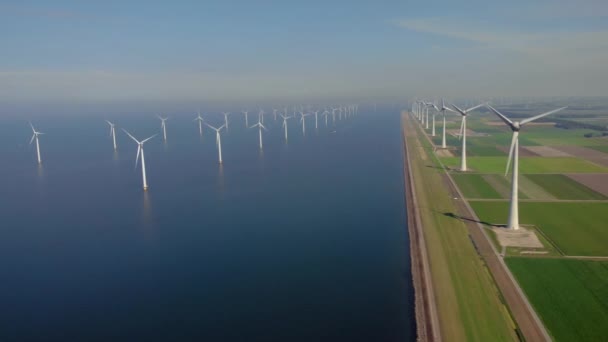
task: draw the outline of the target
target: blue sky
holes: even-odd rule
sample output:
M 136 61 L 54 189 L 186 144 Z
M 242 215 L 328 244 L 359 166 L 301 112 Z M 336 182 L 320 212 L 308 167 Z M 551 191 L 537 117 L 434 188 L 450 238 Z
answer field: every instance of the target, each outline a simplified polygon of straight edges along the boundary
M 490 5 L 488 1 L 312 1 L 22 1 L 0 1 L 0 37 L 3 47 L 0 57 L 0 100 L 11 101 L 216 100 L 280 100 L 419 96 L 604 95 L 608 85 L 608 1 L 594 0 L 566 1 L 513 1 Z

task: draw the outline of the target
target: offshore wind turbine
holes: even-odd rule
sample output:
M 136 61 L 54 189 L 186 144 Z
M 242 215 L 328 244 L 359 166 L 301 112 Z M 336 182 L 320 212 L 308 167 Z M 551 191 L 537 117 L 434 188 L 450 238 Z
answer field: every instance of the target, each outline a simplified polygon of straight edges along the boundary
M 319 111 L 318 110 L 313 112 L 315 117 L 315 129 L 318 130 L 318 115 Z
M 117 148 L 115 132 L 115 124 L 107 120 L 104 120 L 109 124 L 110 128 L 110 135 L 112 136 L 113 142 L 113 147 L 116 152 Z
M 460 171 L 467 171 L 466 154 L 466 118 L 468 113 L 480 107 L 485 105 L 484 103 L 480 104 L 465 110 L 462 109 L 453 104 L 451 105 L 461 114 L 462 118 L 460 132 L 460 136 L 462 139 L 461 164 Z
M 218 147 L 218 153 L 219 163 L 222 164 L 223 162 L 222 158 L 221 141 L 221 137 L 220 133 L 221 129 L 225 127 L 225 125 L 223 125 L 218 128 L 216 128 L 206 123 L 204 124 L 208 126 L 208 127 L 216 131 L 216 143 Z
M 41 164 L 41 158 L 39 142 L 39 135 L 43 135 L 44 133 L 36 131 L 34 127 L 30 121 L 30 126 L 33 132 L 33 133 L 32 137 L 30 141 L 30 145 L 32 144 L 34 140 L 36 141 L 37 159 L 38 164 Z
M 245 123 L 246 127 L 249 127 L 248 122 L 248 110 L 245 110 L 241 112 L 245 115 Z
M 143 188 L 145 192 L 148 188 L 147 180 L 146 175 L 145 160 L 144 155 L 144 151 L 143 147 L 144 143 L 156 136 L 156 134 L 148 138 L 141 141 L 139 141 L 135 138 L 127 131 L 124 128 L 123 131 L 133 140 L 138 144 L 135 168 L 136 168 L 141 155 L 142 173 Z
M 278 120 L 277 119 L 277 112 L 278 110 L 274 108 L 273 107 L 273 111 L 274 121 Z
M 513 121 L 502 114 L 490 105 L 485 106 L 495 113 L 503 122 L 509 126 L 513 133 L 506 167 L 505 176 L 508 174 L 511 161 L 513 159 L 512 170 L 511 193 L 509 214 L 507 228 L 516 230 L 519 229 L 518 196 L 518 179 L 519 145 L 518 140 L 519 132 L 523 125 L 567 108 L 567 107 L 560 108 L 547 112 L 519 121 Z
M 330 114 L 330 113 L 326 108 L 325 110 L 322 114 L 324 117 L 325 115 L 325 127 L 329 126 L 328 125 L 328 117 Z
M 442 147 L 444 150 L 447 146 L 446 145 L 446 117 L 445 113 L 446 109 L 448 111 L 454 112 L 455 111 L 446 106 L 444 101 L 442 98 L 442 102 L 440 111 L 442 112 L 443 118 L 442 140 Z
M 283 121 L 282 125 L 284 129 L 285 142 L 289 141 L 288 140 L 288 129 L 287 120 L 291 118 L 291 116 L 286 116 L 282 114 L 280 114 L 283 119 Z
M 259 147 L 261 151 L 263 149 L 262 130 L 263 129 L 267 131 L 267 128 L 262 124 L 260 120 L 258 120 L 258 122 L 254 125 L 249 128 L 259 127 Z
M 199 134 L 201 137 L 203 133 L 202 128 L 202 124 L 204 121 L 204 120 L 201 116 L 200 112 L 199 110 L 198 115 L 193 121 L 198 121 L 199 130 Z
M 161 128 L 163 132 L 163 137 L 164 141 L 167 141 L 166 130 L 166 120 L 169 118 L 164 118 L 159 115 L 158 116 L 158 117 L 161 121 Z
M 300 112 L 301 116 L 301 119 L 300 120 L 302 124 L 303 135 L 305 136 L 305 117 L 311 115 L 309 114 L 305 114 L 304 112 Z

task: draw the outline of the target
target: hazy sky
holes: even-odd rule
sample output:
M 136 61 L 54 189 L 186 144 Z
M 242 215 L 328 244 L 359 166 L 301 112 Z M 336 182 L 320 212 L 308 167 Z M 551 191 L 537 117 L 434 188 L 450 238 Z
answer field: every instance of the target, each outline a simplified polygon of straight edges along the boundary
M 608 0 L 549 1 L 504 1 L 497 5 L 492 1 L 334 1 L 330 0 L 286 1 L 65 1 L 0 1 L 0 101 L 33 101 L 212 100 L 271 100 L 275 99 L 422 96 L 605 95 L 608 87 Z

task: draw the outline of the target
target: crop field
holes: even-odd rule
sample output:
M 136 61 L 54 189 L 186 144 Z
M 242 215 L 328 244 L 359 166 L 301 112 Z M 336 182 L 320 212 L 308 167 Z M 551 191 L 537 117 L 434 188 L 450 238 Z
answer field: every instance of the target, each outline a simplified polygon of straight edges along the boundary
M 528 178 L 558 199 L 583 200 L 604 200 L 608 198 L 602 194 L 595 191 L 585 186 L 566 176 L 559 174 L 548 174 L 544 175 L 538 174 L 530 174 L 525 176 Z
M 608 256 L 608 203 L 604 202 L 519 202 L 520 214 L 520 224 L 532 224 L 539 228 L 557 247 L 567 255 L 590 256 Z M 506 224 L 509 202 L 494 202 L 470 201 L 470 204 L 475 211 L 481 221 L 498 224 Z
M 594 149 L 598 151 L 603 152 L 608 154 L 608 144 L 606 145 L 589 146 L 585 146 Z
M 521 173 L 603 173 L 608 172 L 608 168 L 602 167 L 581 159 L 570 157 L 520 157 L 520 163 L 519 168 Z M 467 163 L 469 168 L 473 170 L 472 172 L 485 173 L 504 173 L 507 161 L 507 157 L 467 157 Z M 445 157 L 441 159 L 444 164 L 449 167 L 457 170 L 460 166 L 460 157 Z
M 521 258 L 507 258 L 506 262 L 522 287 L 527 296 L 541 318 L 556 341 L 604 341 L 608 335 L 608 261 L 598 261 L 563 259 Z
M 467 198 L 501 199 L 504 198 L 499 192 L 495 190 L 493 186 L 484 179 L 483 175 L 479 174 L 454 174 L 453 177 L 462 193 Z
M 596 146 L 608 146 L 608 139 L 599 137 L 586 138 L 582 136 L 573 137 L 565 136 L 566 137 L 543 138 L 536 138 L 530 139 L 537 144 L 547 146 L 585 146 L 589 147 Z

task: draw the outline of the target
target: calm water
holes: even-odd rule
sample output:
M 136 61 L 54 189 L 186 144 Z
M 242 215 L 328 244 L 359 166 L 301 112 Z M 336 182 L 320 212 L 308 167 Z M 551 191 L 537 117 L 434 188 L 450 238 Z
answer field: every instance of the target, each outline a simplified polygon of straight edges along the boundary
M 150 191 L 142 192 L 140 169 L 134 170 L 136 145 L 117 129 L 118 152 L 113 154 L 106 118 L 112 119 L 141 139 L 159 131 L 160 122 L 154 115 L 54 116 L 32 118 L 41 132 L 42 168 L 35 165 L 35 149 L 28 145 L 31 132 L 25 120 L 0 117 L 0 340 L 88 340 L 325 341 L 405 341 L 414 339 L 413 301 L 405 221 L 399 117 L 396 113 L 366 114 L 338 123 L 333 134 L 320 118 L 320 130 L 314 131 L 314 118 L 307 117 L 307 136 L 303 139 L 300 125 L 292 119 L 289 124 L 290 144 L 284 144 L 280 123 L 267 115 L 264 154 L 258 153 L 257 130 L 244 128 L 243 114 L 230 116 L 230 130 L 222 136 L 224 167 L 218 167 L 213 132 L 207 128 L 201 140 L 191 115 L 175 115 L 168 122 L 168 144 L 159 135 L 144 146 Z M 211 115 L 207 121 L 217 125 L 224 119 Z

